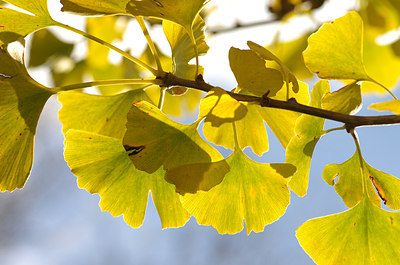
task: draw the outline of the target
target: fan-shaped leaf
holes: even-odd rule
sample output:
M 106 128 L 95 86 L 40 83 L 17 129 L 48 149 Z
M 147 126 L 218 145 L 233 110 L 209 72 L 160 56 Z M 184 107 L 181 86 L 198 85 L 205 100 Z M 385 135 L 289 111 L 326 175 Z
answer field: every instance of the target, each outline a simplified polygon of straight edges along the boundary
M 148 103 L 143 101 L 134 104 L 128 113 L 127 131 L 124 137 L 123 144 L 127 150 L 134 149 L 140 149 L 138 153 L 133 153 L 129 156 L 136 168 L 151 173 L 156 172 L 162 165 L 165 170 L 169 172 L 168 180 L 181 180 L 179 183 L 175 183 L 178 191 L 182 193 L 189 192 L 193 192 L 192 188 L 197 186 L 202 187 L 198 182 L 204 180 L 208 183 L 219 183 L 224 177 L 220 172 L 227 172 L 229 167 L 224 163 L 215 163 L 224 160 L 219 152 L 201 138 L 197 130 L 198 123 L 187 125 L 177 123 L 171 120 L 163 113 L 159 109 Z M 204 170 L 198 170 L 199 177 L 192 177 L 191 181 L 196 182 L 189 185 L 185 188 L 185 184 L 188 184 L 188 180 L 183 182 L 181 177 L 172 175 L 172 173 L 180 174 L 181 172 L 177 170 L 170 172 L 170 170 L 186 165 L 192 165 L 195 164 L 197 168 L 203 166 Z M 215 169 L 212 171 L 207 170 L 211 167 Z M 216 167 L 220 167 L 220 170 L 216 170 Z
M 201 101 L 200 110 L 200 117 L 206 117 L 203 128 L 204 136 L 210 141 L 215 144 L 224 146 L 226 148 L 235 150 L 235 138 L 236 136 L 240 149 L 244 149 L 246 146 L 250 146 L 255 153 L 260 156 L 268 150 L 268 139 L 266 129 L 264 125 L 263 120 L 255 105 L 244 103 L 240 103 L 227 94 L 224 90 L 217 88 L 210 91 L 208 95 Z
M 322 100 L 322 108 L 328 110 L 340 113 L 349 114 L 355 114 L 361 107 L 362 101 L 360 85 L 352 83 L 332 93 L 329 93 L 324 96 Z
M 17 42 L 9 45 L 5 45 L 0 48 L 0 150 L 0 191 L 11 191 L 17 188 L 22 188 L 26 182 L 32 166 L 34 137 L 38 120 L 41 112 L 46 102 L 52 93 L 49 89 L 35 82 L 28 74 L 24 65 L 23 52 L 23 47 L 21 43 Z
M 275 69 L 266 67 L 264 59 L 260 58 L 256 53 L 251 50 L 242 50 L 232 47 L 229 52 L 230 67 L 236 78 L 239 88 L 244 89 L 258 96 L 261 96 L 268 92 L 268 96 L 275 96 L 278 91 L 282 88 L 283 82 L 281 73 Z
M 78 92 L 70 91 L 59 94 L 59 99 L 63 106 L 59 114 L 63 127 L 63 131 L 66 135 L 65 157 L 72 171 L 78 177 L 78 185 L 92 193 L 99 193 L 101 197 L 100 207 L 116 216 L 123 214 L 127 223 L 134 227 L 138 227 L 142 224 L 147 202 L 148 195 L 150 190 L 162 223 L 162 228 L 183 226 L 190 217 L 181 206 L 173 185 L 167 183 L 164 179 L 164 170 L 160 170 L 151 175 L 139 170 L 135 169 L 122 142 L 126 129 L 127 115 L 132 103 L 147 98 L 142 91 L 133 91 L 113 96 L 103 96 L 89 95 Z
M 91 132 L 81 131 L 71 129 L 66 135 L 66 139 L 65 158 L 73 173 L 77 176 L 79 188 L 83 188 L 92 193 L 97 193 L 101 196 L 100 206 L 103 210 L 108 211 L 114 216 L 124 215 L 125 222 L 135 228 L 141 226 L 145 213 L 149 191 L 152 191 L 153 199 L 161 220 L 162 228 L 183 226 L 189 218 L 188 214 L 182 207 L 178 197 L 174 190 L 174 186 L 166 182 L 163 177 L 164 173 L 161 169 L 152 174 L 148 174 L 142 171 L 135 169 L 131 161 L 129 160 L 128 155 L 122 144 L 122 139 L 101 135 Z
M 255 162 L 249 158 L 241 150 L 237 150 L 226 160 L 232 170 L 227 174 L 222 182 L 207 192 L 201 191 L 194 195 L 188 194 L 182 197 L 181 200 L 184 206 L 191 214 L 195 216 L 198 223 L 202 225 L 212 225 L 221 235 L 226 233 L 233 234 L 239 232 L 243 229 L 243 219 L 245 220 L 247 233 L 263 231 L 266 225 L 275 221 L 283 215 L 289 203 L 290 195 L 287 185 L 287 177 L 291 176 L 295 171 L 295 167 L 289 164 L 262 164 Z
M 296 234 L 300 244 L 303 248 L 317 264 L 326 265 L 333 265 L 352 264 L 356 265 L 377 264 L 396 264 L 400 258 L 400 251 L 398 247 L 398 239 L 400 236 L 400 213 L 390 212 L 385 211 L 376 206 L 365 196 L 354 208 L 344 212 L 328 216 L 313 219 L 308 221 L 299 227 Z
M 312 34 L 308 40 L 308 47 L 303 53 L 306 66 L 313 72 L 317 74 L 320 78 L 329 79 L 342 79 L 365 80 L 370 80 L 364 68 L 363 61 L 363 23 L 361 18 L 357 12 L 352 11 L 332 22 L 324 24 L 316 33 Z

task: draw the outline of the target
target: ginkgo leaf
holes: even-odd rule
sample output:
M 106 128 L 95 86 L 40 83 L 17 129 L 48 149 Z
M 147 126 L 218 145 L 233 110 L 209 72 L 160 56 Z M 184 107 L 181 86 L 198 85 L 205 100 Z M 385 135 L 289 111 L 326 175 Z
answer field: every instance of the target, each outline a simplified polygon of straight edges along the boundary
M 258 232 L 263 231 L 265 226 L 275 221 L 283 215 L 289 203 L 290 195 L 287 185 L 288 178 L 295 172 L 295 167 L 289 164 L 263 164 L 255 162 L 249 158 L 241 150 L 237 150 L 226 160 L 232 169 L 225 177 L 221 183 L 206 192 L 200 191 L 194 195 L 187 194 L 181 198 L 183 205 L 196 219 L 199 224 L 204 225 L 211 225 L 221 234 L 227 233 L 232 234 L 240 232 L 243 228 L 243 218 L 246 224 L 246 228 L 248 235 L 251 231 Z
M 101 196 L 100 206 L 102 210 L 108 211 L 114 216 L 124 215 L 124 219 L 126 223 L 135 228 L 142 226 L 145 213 L 149 191 L 151 191 L 154 203 L 160 216 L 161 222 L 163 228 L 172 227 L 181 227 L 187 222 L 190 216 L 181 205 L 178 195 L 175 193 L 173 185 L 167 183 L 164 179 L 164 171 L 160 169 L 156 172 L 151 174 L 135 169 L 131 161 L 129 160 L 128 155 L 122 144 L 122 139 L 98 134 L 91 132 L 70 129 L 66 135 L 65 158 L 69 166 L 78 179 L 78 186 L 92 193 L 97 193 Z
M 41 16 L 45 17 L 46 16 L 50 17 L 50 15 L 47 6 L 47 1 L 49 0 L 33 0 L 29 1 L 21 0 L 5 0 L 5 2 L 7 2 L 20 8 L 30 12 L 36 15 L 37 16 Z
M 0 150 L 0 191 L 11 191 L 17 188 L 22 188 L 27 180 L 32 166 L 34 137 L 38 120 L 41 112 L 47 100 L 53 93 L 47 88 L 39 84 L 30 77 L 24 65 L 23 51 L 24 47 L 21 43 L 17 42 L 0 47 Z
M 328 216 L 313 219 L 306 222 L 298 228 L 296 234 L 300 244 L 303 248 L 317 264 L 326 265 L 333 265 L 352 264 L 356 265 L 377 264 L 397 264 L 400 259 L 400 250 L 398 247 L 398 239 L 400 236 L 400 213 L 384 211 L 369 201 L 368 197 L 364 197 L 355 207 L 344 212 Z
M 147 96 L 139 91 L 133 91 L 113 96 L 106 96 L 90 95 L 73 91 L 60 93 L 59 99 L 62 104 L 59 114 L 60 120 L 63 125 L 63 131 L 66 136 L 65 146 L 65 157 L 71 169 L 78 179 L 78 185 L 92 193 L 99 193 L 101 197 L 100 207 L 116 216 L 123 214 L 127 223 L 133 227 L 138 227 L 142 224 L 147 202 L 148 195 L 150 190 L 162 223 L 162 228 L 184 226 L 189 217 L 187 213 L 182 207 L 179 201 L 179 197 L 175 191 L 175 187 L 164 180 L 164 171 L 160 170 L 150 175 L 135 168 L 129 158 L 126 150 L 123 146 L 122 140 L 126 130 L 127 115 L 132 103 L 140 100 Z
M 223 160 L 223 158 L 219 152 L 201 138 L 197 130 L 198 122 L 190 125 L 180 124 L 171 120 L 157 108 L 149 103 L 142 101 L 133 105 L 128 113 L 127 129 L 123 141 L 126 150 L 137 149 L 140 151 L 131 154 L 129 156 L 136 168 L 151 173 L 157 171 L 161 166 L 167 171 L 186 165 L 191 165 L 196 164 L 197 168 L 203 166 L 204 170 L 197 169 L 199 176 L 190 178 L 193 183 L 183 182 L 175 183 L 179 192 L 183 193 L 192 191 L 193 186 L 203 187 L 197 182 L 204 180 L 208 183 L 217 183 L 221 182 L 224 176 L 219 172 L 227 172 L 229 167 L 224 163 L 215 163 Z M 172 176 L 172 173 L 181 174 L 179 170 L 169 172 L 168 180 L 180 180 L 181 178 Z M 209 171 L 210 163 L 214 163 L 212 166 L 215 170 Z M 215 169 L 217 165 L 221 170 Z
M 321 78 L 326 79 L 342 79 L 365 80 L 370 80 L 365 70 L 363 62 L 363 23 L 361 18 L 357 12 L 352 11 L 332 22 L 324 24 L 316 33 L 312 34 L 308 40 L 308 47 L 303 53 L 305 63 L 307 67 Z
M 264 60 L 251 50 L 242 50 L 232 47 L 229 52 L 229 58 L 231 70 L 234 74 L 240 89 L 244 89 L 258 96 L 262 96 L 268 92 L 268 96 L 275 96 L 278 91 L 282 88 L 283 82 L 282 75 L 278 70 L 271 68 L 266 68 Z
M 143 91 L 138 90 L 112 96 L 105 96 L 91 95 L 74 91 L 63 92 L 57 96 L 62 105 L 62 107 L 59 112 L 59 118 L 63 126 L 63 134 L 67 133 L 71 129 L 77 129 L 92 132 L 111 137 L 122 138 L 125 132 L 126 116 L 132 103 L 144 100 L 150 100 Z
M 171 47 L 172 52 L 173 68 L 173 72 L 178 76 L 183 78 L 183 77 L 192 75 L 193 80 L 195 71 L 191 74 L 187 74 L 181 73 L 187 71 L 187 67 L 190 60 L 196 57 L 195 49 L 194 49 L 192 41 L 186 30 L 180 25 L 170 21 L 163 21 L 163 29 L 169 43 Z M 204 33 L 205 27 L 205 23 L 201 17 L 197 16 L 194 22 L 193 27 L 193 32 L 196 42 L 198 55 L 206 54 L 209 48 L 205 41 L 205 37 Z M 196 69 L 192 67 L 194 70 Z
M 340 113 L 349 114 L 354 114 L 360 109 L 362 104 L 361 89 L 359 84 L 352 83 L 332 93 L 327 93 L 323 98 L 321 107 L 324 109 Z
M 276 109 L 254 106 L 254 109 L 257 109 L 259 113 L 264 120 L 274 133 L 284 148 L 286 148 L 290 140 L 294 135 L 294 131 L 295 123 L 300 114 L 296 112 L 284 110 Z M 297 93 L 289 92 L 289 98 L 295 98 L 298 103 L 305 104 L 309 104 L 310 98 L 308 87 L 306 83 L 299 81 L 299 90 Z M 276 96 L 270 98 L 281 100 L 286 100 L 286 91 L 283 89 L 281 89 Z
M 374 31 L 370 28 L 366 28 L 364 42 L 364 50 L 366 51 L 363 56 L 365 68 L 371 78 L 372 79 L 377 80 L 387 88 L 395 88 L 398 82 L 400 74 L 400 58 L 398 54 L 393 50 L 392 45 L 382 45 L 377 43 L 376 40 L 377 37 Z M 361 82 L 361 88 L 363 92 L 374 92 L 383 93 L 385 92 L 379 84 L 372 82 Z
M 16 41 L 20 38 L 25 36 L 42 28 L 54 25 L 57 23 L 53 21 L 49 14 L 47 10 L 47 0 L 34 0 L 30 1 L 18 0 L 7 0 L 8 3 L 13 4 L 34 14 L 33 15 L 19 12 L 15 10 L 6 7 L 0 6 L 0 43 L 10 43 Z
M 62 11 L 66 11 L 90 15 L 109 14 L 130 14 L 136 16 L 146 16 L 170 20 L 183 26 L 187 30 L 191 29 L 194 19 L 206 3 L 206 0 L 181 1 L 177 0 L 111 0 L 61 0 L 62 7 Z
M 307 47 L 307 40 L 310 34 L 307 33 L 297 39 L 286 42 L 278 41 L 280 42 L 275 42 L 267 48 L 276 55 L 285 66 L 287 66 L 294 75 L 301 80 L 307 79 L 312 77 L 314 75 L 310 71 L 305 65 L 302 53 Z
M 378 103 L 371 104 L 369 107 L 370 109 L 374 109 L 380 111 L 390 111 L 396 114 L 400 114 L 400 100 L 393 100 L 389 101 Z
M 357 151 L 350 159 L 341 164 L 332 164 L 328 165 L 324 168 L 322 176 L 325 181 L 330 185 L 335 185 L 335 190 L 343 200 L 346 205 L 351 208 L 361 201 L 363 197 L 363 180 L 364 176 L 360 166 L 360 161 L 359 154 Z M 368 184 L 368 188 L 367 186 L 369 196 L 374 196 L 371 199 L 373 203 L 380 207 L 381 203 L 381 200 L 376 193 L 373 185 L 371 181 L 366 181 Z M 367 177 L 372 172 L 366 172 Z M 338 178 L 335 184 L 335 177 L 339 177 Z M 366 164 L 365 160 L 362 162 Z
M 304 114 L 297 119 L 294 130 L 296 135 L 292 137 L 286 149 L 286 162 L 294 165 L 298 169 L 289 182 L 289 188 L 299 196 L 303 196 L 307 193 L 311 161 L 313 152 L 316 145 L 323 133 L 324 119 Z M 316 83 L 311 93 L 311 99 L 310 106 L 318 108 L 321 108 L 321 100 L 327 92 L 329 94 L 330 88 L 328 81 L 322 80 Z
M 296 94 L 299 90 L 299 86 L 298 82 L 296 78 L 287 67 L 287 66 L 283 64 L 281 60 L 271 52 L 265 48 L 253 42 L 249 41 L 248 40 L 247 44 L 252 51 L 256 53 L 263 59 L 267 61 L 273 61 L 279 65 L 284 80 L 287 86 L 292 83 L 292 89 Z
M 268 139 L 266 129 L 264 125 L 263 120 L 255 105 L 239 102 L 231 97 L 223 89 L 216 88 L 211 90 L 205 98 L 201 100 L 200 109 L 200 117 L 206 117 L 204 123 L 203 132 L 206 139 L 215 144 L 220 145 L 233 150 L 235 149 L 235 139 L 237 136 L 237 141 L 241 150 L 247 146 L 251 147 L 254 153 L 260 156 L 268 150 Z

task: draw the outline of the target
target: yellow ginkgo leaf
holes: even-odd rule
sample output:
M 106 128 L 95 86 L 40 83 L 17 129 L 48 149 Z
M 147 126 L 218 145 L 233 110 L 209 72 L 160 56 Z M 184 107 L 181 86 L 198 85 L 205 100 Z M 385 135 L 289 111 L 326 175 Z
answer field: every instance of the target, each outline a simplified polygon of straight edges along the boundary
M 354 208 L 344 212 L 328 216 L 313 219 L 306 222 L 298 228 L 296 234 L 300 244 L 303 248 L 318 265 L 343 265 L 347 264 L 358 265 L 389 264 L 393 265 L 397 264 L 400 259 L 400 250 L 398 246 L 398 239 L 400 236 L 400 213 L 384 211 L 369 201 L 368 197 L 364 197 Z
M 400 114 L 400 100 L 390 100 L 392 101 L 388 101 L 379 103 L 375 103 L 370 105 L 369 108 L 372 109 L 380 111 L 390 111 L 396 114 Z
M 326 79 L 341 79 L 364 80 L 370 80 L 365 70 L 363 62 L 363 23 L 361 18 L 357 12 L 352 11 L 332 22 L 324 24 L 316 33 L 312 34 L 308 40 L 308 47 L 303 53 L 305 63 L 307 67 L 321 78 Z
M 17 188 L 23 188 L 32 167 L 34 138 L 37 124 L 40 114 L 47 100 L 53 93 L 51 90 L 39 84 L 30 77 L 25 67 L 23 52 L 24 48 L 20 42 L 16 42 L 9 45 L 0 46 L 0 149 L 0 191 L 12 191 Z
M 289 164 L 263 164 L 255 162 L 249 158 L 241 151 L 238 149 L 226 160 L 232 169 L 225 177 L 221 183 L 208 191 L 200 191 L 195 194 L 188 194 L 182 197 L 181 200 L 184 206 L 192 215 L 196 217 L 197 222 L 202 225 L 211 225 L 221 234 L 232 234 L 240 232 L 243 228 L 243 218 L 246 224 L 246 228 L 248 235 L 251 231 L 258 232 L 263 231 L 265 226 L 275 221 L 283 215 L 289 203 L 290 197 L 290 193 L 287 187 L 288 178 L 296 171 L 295 167 Z

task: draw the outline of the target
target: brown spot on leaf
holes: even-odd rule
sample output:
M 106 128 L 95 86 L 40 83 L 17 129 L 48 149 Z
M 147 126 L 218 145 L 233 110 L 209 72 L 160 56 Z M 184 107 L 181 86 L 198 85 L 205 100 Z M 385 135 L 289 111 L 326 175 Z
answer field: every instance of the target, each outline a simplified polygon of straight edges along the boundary
M 354 221 L 353 226 L 356 226 L 357 224 L 357 222 L 355 222 Z
M 370 178 L 379 196 L 386 206 L 387 200 L 386 195 L 384 190 L 383 188 L 377 180 L 372 176 L 370 176 Z
M 394 220 L 392 216 L 390 216 L 390 221 L 392 226 L 394 224 Z

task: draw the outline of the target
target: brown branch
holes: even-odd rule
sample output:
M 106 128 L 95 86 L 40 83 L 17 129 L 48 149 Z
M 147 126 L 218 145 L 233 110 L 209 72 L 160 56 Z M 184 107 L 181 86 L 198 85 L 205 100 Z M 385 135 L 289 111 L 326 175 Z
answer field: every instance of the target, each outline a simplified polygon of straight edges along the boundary
M 331 111 L 300 104 L 293 97 L 287 101 L 273 99 L 268 97 L 268 93 L 261 97 L 240 94 L 227 91 L 228 94 L 233 98 L 239 101 L 246 102 L 254 102 L 259 104 L 260 106 L 265 107 L 288 110 L 310 115 L 344 123 L 348 131 L 349 130 L 362 126 L 381 125 L 400 124 L 400 115 L 365 116 L 350 115 Z M 161 79 L 166 87 L 175 86 L 182 86 L 207 92 L 216 87 L 209 84 L 204 81 L 202 76 L 200 75 L 194 80 L 189 80 L 180 78 L 170 73 L 159 79 Z

